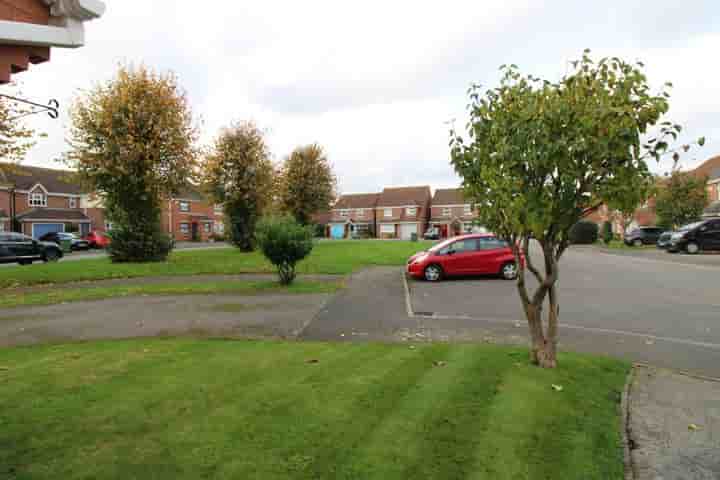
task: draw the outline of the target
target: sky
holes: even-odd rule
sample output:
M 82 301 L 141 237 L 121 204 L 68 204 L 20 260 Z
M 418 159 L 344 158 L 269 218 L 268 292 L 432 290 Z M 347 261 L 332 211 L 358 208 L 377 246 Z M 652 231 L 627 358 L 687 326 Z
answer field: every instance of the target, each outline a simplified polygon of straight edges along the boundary
M 491 89 L 499 83 L 499 65 L 514 63 L 524 72 L 557 81 L 586 47 L 598 58 L 611 55 L 645 63 L 649 80 L 659 89 L 667 80 L 674 84 L 668 118 L 685 126 L 683 142 L 705 135 L 708 144 L 683 156 L 681 166 L 689 169 L 720 152 L 720 3 L 715 0 L 677 0 L 580 2 L 576 0 L 485 0 L 432 2 L 395 0 L 352 2 L 328 1 L 230 0 L 105 0 L 107 12 L 101 19 L 86 23 L 86 46 L 75 50 L 52 49 L 52 60 L 15 77 L 25 97 L 41 102 L 55 97 L 62 106 L 58 121 L 39 114 L 28 121 L 34 128 L 47 134 L 27 156 L 26 164 L 57 167 L 56 159 L 67 149 L 68 105 L 85 89 L 113 77 L 120 63 L 143 63 L 159 71 L 174 71 L 186 92 L 202 132 L 201 142 L 209 144 L 222 127 L 238 120 L 252 120 L 265 131 L 275 161 L 279 162 L 296 146 L 318 141 L 325 148 L 337 175 L 340 193 L 374 192 L 389 186 L 430 185 L 434 188 L 455 187 L 460 182 L 449 163 L 449 124 L 466 125 L 467 86 L 475 82 Z M 651 167 L 660 174 L 670 168 L 667 161 Z

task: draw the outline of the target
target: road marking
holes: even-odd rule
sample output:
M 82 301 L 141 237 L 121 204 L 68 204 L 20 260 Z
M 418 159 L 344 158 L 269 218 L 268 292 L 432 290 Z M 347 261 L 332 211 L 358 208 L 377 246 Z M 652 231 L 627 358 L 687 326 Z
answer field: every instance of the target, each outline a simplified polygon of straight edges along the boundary
M 622 330 L 588 327 L 570 324 L 558 323 L 558 327 L 574 330 L 605 334 L 611 334 L 628 337 L 648 339 L 652 340 L 711 349 L 716 350 L 720 350 L 720 344 L 716 344 L 707 342 L 702 342 L 672 337 L 667 337 Z M 408 317 L 416 319 L 454 320 L 465 320 L 507 324 L 515 325 L 519 320 L 508 320 L 472 317 L 464 315 L 445 315 L 434 313 L 431 315 L 418 315 L 413 311 L 408 282 L 404 270 L 402 275 L 405 293 L 406 308 Z M 524 319 L 521 323 L 527 323 Z

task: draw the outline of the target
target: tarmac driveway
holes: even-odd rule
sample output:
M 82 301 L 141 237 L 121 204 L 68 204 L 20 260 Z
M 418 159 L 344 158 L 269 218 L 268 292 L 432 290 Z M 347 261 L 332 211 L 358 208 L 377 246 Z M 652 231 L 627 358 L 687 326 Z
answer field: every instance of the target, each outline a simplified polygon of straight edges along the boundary
M 603 254 L 597 250 L 573 249 L 562 259 L 560 284 L 561 323 L 561 342 L 574 349 L 619 356 L 669 367 L 689 370 L 720 378 L 720 268 Z M 412 310 L 423 322 L 424 329 L 444 338 L 459 340 L 476 340 L 490 336 L 512 337 L 523 340 L 528 332 L 515 283 L 493 278 L 452 280 L 436 283 L 409 280 L 409 287 Z

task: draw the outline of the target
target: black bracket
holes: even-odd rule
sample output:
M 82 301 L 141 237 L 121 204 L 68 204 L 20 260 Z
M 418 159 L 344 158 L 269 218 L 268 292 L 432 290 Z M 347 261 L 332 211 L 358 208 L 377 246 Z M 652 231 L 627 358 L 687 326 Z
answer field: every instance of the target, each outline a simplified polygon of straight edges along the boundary
M 54 99 L 49 100 L 47 105 L 36 103 L 31 101 L 8 95 L 0 94 L 0 96 L 16 102 L 31 105 L 38 108 L 36 110 L 32 110 L 10 119 L 11 121 L 32 115 L 46 112 L 50 118 L 55 119 L 59 118 L 59 102 Z

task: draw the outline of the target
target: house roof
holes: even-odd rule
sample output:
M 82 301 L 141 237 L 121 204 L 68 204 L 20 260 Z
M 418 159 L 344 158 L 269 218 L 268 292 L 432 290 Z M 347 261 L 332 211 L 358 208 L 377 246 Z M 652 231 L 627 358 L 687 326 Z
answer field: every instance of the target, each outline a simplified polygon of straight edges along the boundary
M 467 203 L 464 197 L 463 189 L 459 188 L 453 189 L 440 189 L 436 190 L 435 194 L 432 201 L 433 205 L 463 205 Z
M 336 203 L 333 209 L 347 209 L 370 208 L 374 208 L 377 204 L 380 193 L 368 193 L 366 194 L 352 194 L 342 195 Z
M 179 190 L 178 193 L 173 196 L 174 199 L 184 200 L 199 201 L 203 201 L 207 200 L 206 196 L 201 193 L 196 187 L 191 185 L 187 185 Z
M 720 217 L 720 201 L 716 201 L 706 208 L 703 214 L 703 217 Z
M 702 177 L 706 176 L 711 180 L 718 178 L 720 178 L 720 155 L 718 155 L 709 159 L 702 164 L 698 167 L 690 172 L 693 175 L 697 177 Z
M 75 222 L 90 222 L 90 219 L 84 214 L 82 210 L 74 209 L 56 209 L 40 208 L 31 210 L 17 217 L 20 221 L 51 220 Z
M 377 207 L 398 207 L 410 205 L 423 206 L 431 199 L 431 191 L 429 186 L 418 186 L 415 187 L 386 188 L 380 195 L 377 203 Z
M 12 185 L 19 190 L 29 190 L 39 184 L 43 186 L 49 193 L 70 194 L 82 194 L 83 191 L 79 181 L 75 177 L 75 172 L 71 171 L 51 169 L 31 166 L 19 165 L 4 163 L 0 163 L 0 185 L 8 183 Z
M 326 211 L 322 212 L 318 212 L 312 215 L 312 219 L 315 224 L 320 225 L 325 225 L 329 223 L 332 215 L 329 211 Z

